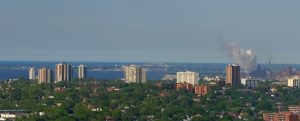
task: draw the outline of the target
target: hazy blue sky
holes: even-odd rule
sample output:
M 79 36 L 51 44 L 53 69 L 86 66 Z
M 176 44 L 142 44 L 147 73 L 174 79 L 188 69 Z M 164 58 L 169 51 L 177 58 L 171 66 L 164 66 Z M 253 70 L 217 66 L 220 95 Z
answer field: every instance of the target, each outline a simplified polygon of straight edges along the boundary
M 300 0 L 236 0 L 79 0 L 0 0 L 0 60 L 32 60 L 77 61 L 144 61 L 167 62 L 233 62 L 227 55 L 222 46 L 227 41 L 234 41 L 240 43 L 241 47 L 247 49 L 251 49 L 257 54 L 259 63 L 266 63 L 270 56 L 274 63 L 300 63 Z

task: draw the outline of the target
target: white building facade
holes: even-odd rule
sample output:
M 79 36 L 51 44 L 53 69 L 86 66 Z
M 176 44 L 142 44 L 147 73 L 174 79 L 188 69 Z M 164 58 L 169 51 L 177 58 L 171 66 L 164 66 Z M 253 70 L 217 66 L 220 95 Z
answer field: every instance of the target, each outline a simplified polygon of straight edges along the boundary
M 198 85 L 199 75 L 198 73 L 189 71 L 185 71 L 187 72 L 177 72 L 177 83 L 185 83 L 183 82 L 188 83 L 194 85 L 192 86 Z
M 85 79 L 87 76 L 87 70 L 85 65 L 79 65 L 78 68 L 78 79 Z
M 128 83 L 146 83 L 146 73 L 147 69 L 139 66 L 133 65 L 129 65 L 131 66 L 124 66 L 123 68 L 125 77 L 124 78 L 125 82 Z
M 296 76 L 292 76 L 294 77 L 289 77 L 288 80 L 288 86 L 291 87 L 300 87 L 300 77 Z
M 34 67 L 30 67 L 29 70 L 29 79 L 31 80 L 35 80 L 36 78 L 36 72 L 34 71 L 36 71 Z

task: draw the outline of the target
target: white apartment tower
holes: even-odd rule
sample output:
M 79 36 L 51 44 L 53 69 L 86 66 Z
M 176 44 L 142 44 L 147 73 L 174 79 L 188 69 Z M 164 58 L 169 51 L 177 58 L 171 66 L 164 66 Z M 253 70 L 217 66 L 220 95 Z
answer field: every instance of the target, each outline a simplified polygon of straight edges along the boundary
M 30 67 L 29 70 L 29 79 L 31 80 L 35 80 L 36 79 L 36 75 L 35 68 L 34 67 Z
M 87 70 L 85 66 L 86 65 L 79 65 L 78 68 L 78 79 L 85 79 L 87 76 Z
M 147 72 L 146 68 L 143 68 L 139 66 L 133 65 L 129 65 L 131 66 L 124 66 L 123 69 L 124 69 L 125 81 L 127 83 L 145 83 L 146 81 L 146 70 Z
M 185 72 L 177 72 L 177 83 L 185 83 L 183 82 L 191 84 L 194 86 L 199 84 L 198 83 L 199 74 L 195 72 L 187 71 Z

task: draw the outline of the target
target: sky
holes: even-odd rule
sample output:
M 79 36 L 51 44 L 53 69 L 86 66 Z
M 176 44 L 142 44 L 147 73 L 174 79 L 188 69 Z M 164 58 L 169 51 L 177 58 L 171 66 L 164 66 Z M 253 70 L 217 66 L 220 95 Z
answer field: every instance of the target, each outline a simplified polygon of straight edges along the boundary
M 33 0 L 0 0 L 0 61 L 72 61 L 117 62 L 125 61 L 134 62 L 184 62 L 207 63 L 230 63 L 234 60 L 231 59 L 223 46 L 227 42 L 235 42 L 240 44 L 241 48 L 250 49 L 256 54 L 259 63 L 267 63 L 269 58 L 275 63 L 284 63 L 293 64 L 300 63 L 300 0 L 294 0 L 285 1 L 279 0 L 125 0 Z

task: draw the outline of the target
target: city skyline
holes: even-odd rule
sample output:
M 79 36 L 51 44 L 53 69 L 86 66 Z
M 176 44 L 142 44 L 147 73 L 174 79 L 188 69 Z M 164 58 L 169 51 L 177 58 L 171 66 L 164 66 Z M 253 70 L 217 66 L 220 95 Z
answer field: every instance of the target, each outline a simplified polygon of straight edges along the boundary
M 49 121 L 47 120 L 69 121 L 157 121 L 240 121 L 300 121 L 300 57 L 299 53 L 300 37 L 300 1 L 260 0 L 243 1 L 239 0 L 208 1 L 200 0 L 134 0 L 130 1 L 114 0 L 50 0 L 46 1 L 36 0 L 1 0 L 0 6 L 0 120 Z
M 121 62 L 195 62 L 203 63 L 207 62 L 218 63 L 234 63 L 225 51 L 222 44 L 233 41 L 240 44 L 241 48 L 253 50 L 257 55 L 257 59 L 258 63 L 267 63 L 270 57 L 273 63 L 300 64 L 300 56 L 293 53 L 300 50 L 297 46 L 299 43 L 300 21 L 298 1 L 293 1 L 285 2 L 274 0 L 273 2 L 256 0 L 252 1 L 242 1 L 234 0 L 213 2 L 215 1 L 191 1 L 187 2 L 179 1 L 160 1 L 156 0 L 152 1 L 127 2 L 121 1 L 90 1 L 86 2 L 76 1 L 41 1 L 30 0 L 26 1 L 0 1 L 0 15 L 2 19 L 0 21 L 0 42 L 5 43 L 0 45 L 0 60 L 5 61 L 66 61 Z

